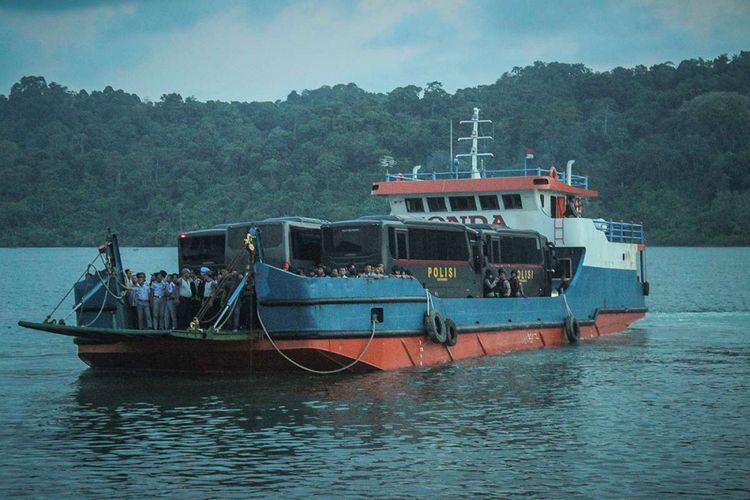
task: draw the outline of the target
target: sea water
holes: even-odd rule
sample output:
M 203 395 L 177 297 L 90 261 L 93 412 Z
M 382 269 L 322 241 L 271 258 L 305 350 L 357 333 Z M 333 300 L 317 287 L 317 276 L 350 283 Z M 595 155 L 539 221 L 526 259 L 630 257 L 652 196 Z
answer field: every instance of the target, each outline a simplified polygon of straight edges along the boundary
M 523 352 L 436 367 L 361 375 L 313 376 L 302 373 L 241 376 L 117 374 L 89 370 L 77 357 L 72 339 L 18 328 L 17 320 L 42 320 L 96 254 L 95 249 L 0 249 L 0 451 L 0 496 L 131 498 L 158 495 L 181 497 L 420 497 L 531 496 L 565 498 L 711 496 L 746 498 L 750 495 L 750 275 L 749 248 L 653 248 L 648 250 L 649 315 L 625 332 L 567 347 Z M 138 271 L 176 270 L 175 249 L 123 249 L 124 265 Z M 73 304 L 70 296 L 55 317 L 63 316 Z

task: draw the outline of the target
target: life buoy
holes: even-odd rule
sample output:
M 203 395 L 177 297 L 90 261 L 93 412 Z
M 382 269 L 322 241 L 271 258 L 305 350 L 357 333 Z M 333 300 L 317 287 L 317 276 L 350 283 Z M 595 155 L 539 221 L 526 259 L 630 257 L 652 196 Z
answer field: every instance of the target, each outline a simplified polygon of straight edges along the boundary
M 425 313 L 424 320 L 424 328 L 428 337 L 433 342 L 439 344 L 445 344 L 447 336 L 445 323 L 438 312 L 433 309 L 429 313 Z
M 553 166 L 551 166 L 549 170 L 549 177 L 553 178 L 554 179 L 558 179 L 558 173 L 555 167 Z
M 565 318 L 564 330 L 565 328 L 565 336 L 569 344 L 573 344 L 577 343 L 580 338 L 580 327 L 576 319 L 573 315 L 570 315 Z
M 457 326 L 453 320 L 447 319 L 445 322 L 446 335 L 446 339 L 445 344 L 450 347 L 455 346 L 458 340 L 458 330 Z

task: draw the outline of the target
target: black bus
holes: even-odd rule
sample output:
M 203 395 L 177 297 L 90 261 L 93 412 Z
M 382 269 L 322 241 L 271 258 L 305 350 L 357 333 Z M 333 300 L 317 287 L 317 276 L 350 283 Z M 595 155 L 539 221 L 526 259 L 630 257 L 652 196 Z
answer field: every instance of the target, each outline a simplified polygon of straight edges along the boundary
M 244 241 L 250 227 L 255 225 L 260 231 L 265 260 L 269 264 L 281 268 L 296 267 L 309 268 L 319 264 L 321 257 L 321 239 L 320 226 L 327 221 L 300 217 L 281 217 L 266 219 L 255 223 L 249 222 L 218 225 L 212 228 L 179 234 L 178 242 L 178 260 L 180 269 L 187 268 L 195 270 L 203 266 L 216 270 L 231 267 L 242 272 L 249 263 Z
M 523 286 L 525 296 L 550 296 L 552 288 L 552 279 L 554 271 L 552 248 L 545 237 L 534 231 L 506 229 L 483 224 L 478 225 L 469 225 L 478 232 L 474 247 L 481 253 L 481 266 L 483 273 L 490 268 L 496 277 L 500 271 L 505 271 L 507 278 L 511 279 L 511 272 L 515 270 Z
M 322 228 L 323 242 L 322 257 L 325 264 L 337 267 L 353 264 L 361 271 L 365 266 L 383 264 L 387 273 L 395 266 L 410 270 L 415 278 L 436 295 L 442 297 L 481 297 L 481 275 L 477 273 L 470 242 L 476 237 L 476 231 L 458 223 L 403 219 L 393 216 L 378 217 L 365 217 L 355 220 L 324 224 Z
M 457 223 L 428 221 L 390 216 L 378 216 L 322 225 L 323 243 L 322 259 L 324 263 L 337 267 L 353 264 L 361 271 L 365 265 L 383 264 L 387 272 L 395 266 L 410 270 L 415 278 L 436 295 L 442 297 L 482 297 L 484 273 L 490 268 L 496 276 L 503 269 L 510 280 L 512 270 L 517 271 L 526 296 L 550 296 L 553 255 L 545 237 L 536 232 L 495 228 L 489 225 L 466 226 Z

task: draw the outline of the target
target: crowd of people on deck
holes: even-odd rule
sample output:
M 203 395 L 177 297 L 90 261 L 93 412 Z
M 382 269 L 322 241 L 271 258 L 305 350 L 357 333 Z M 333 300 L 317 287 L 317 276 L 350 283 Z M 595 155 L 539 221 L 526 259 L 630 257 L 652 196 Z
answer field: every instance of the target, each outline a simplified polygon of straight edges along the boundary
M 126 269 L 124 286 L 127 291 L 133 319 L 139 329 L 174 330 L 186 330 L 194 318 L 198 317 L 204 326 L 217 318 L 230 297 L 237 289 L 244 276 L 239 272 L 222 269 L 217 273 L 206 267 L 201 267 L 196 273 L 185 267 L 180 274 L 167 272 L 163 270 L 151 274 L 148 280 L 144 272 L 133 273 L 130 269 Z M 338 267 L 320 264 L 312 269 L 289 267 L 285 270 L 295 274 L 310 278 L 357 278 L 386 279 L 390 278 L 415 279 L 410 270 L 394 265 L 387 274 L 383 264 L 365 265 L 360 272 L 354 264 Z M 505 271 L 500 269 L 497 277 L 492 269 L 487 269 L 483 282 L 483 297 L 525 297 L 522 284 L 516 270 L 512 271 L 510 279 L 506 277 Z M 236 305 L 227 311 L 226 323 L 229 329 L 235 331 L 239 328 L 241 307 L 239 299 Z M 250 285 L 249 281 L 240 294 L 244 293 Z
M 512 278 L 508 279 L 504 270 L 500 269 L 496 277 L 493 269 L 486 269 L 483 285 L 483 293 L 485 298 L 498 298 L 521 297 L 525 297 L 522 283 L 519 278 L 518 271 L 514 270 L 510 273 Z
M 392 267 L 390 273 L 387 273 L 383 264 L 371 265 L 365 265 L 360 272 L 354 264 L 338 267 L 320 264 L 307 272 L 304 268 L 290 267 L 286 270 L 294 274 L 307 277 L 314 278 L 330 277 L 331 278 L 372 278 L 376 279 L 395 278 L 413 279 L 411 271 L 397 266 Z
M 151 274 L 149 281 L 146 281 L 146 274 L 142 272 L 134 273 L 129 269 L 125 270 L 125 288 L 128 292 L 131 309 L 139 329 L 151 329 L 164 330 L 175 329 L 186 330 L 193 318 L 197 317 L 207 322 L 218 317 L 221 308 L 243 279 L 243 275 L 236 271 L 221 270 L 217 273 L 206 267 L 201 267 L 197 273 L 185 268 L 180 274 L 174 273 L 170 274 L 163 270 Z M 238 303 L 229 313 L 227 324 L 233 330 L 238 330 L 241 310 Z

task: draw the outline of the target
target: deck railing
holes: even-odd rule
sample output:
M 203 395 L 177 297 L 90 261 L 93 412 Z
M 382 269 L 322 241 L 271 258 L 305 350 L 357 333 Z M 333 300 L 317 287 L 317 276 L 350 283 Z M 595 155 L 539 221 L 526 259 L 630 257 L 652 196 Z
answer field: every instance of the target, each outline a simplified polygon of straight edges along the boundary
M 461 171 L 459 172 L 431 172 L 419 173 L 415 175 L 399 173 L 395 174 L 390 173 L 386 173 L 385 178 L 385 182 L 398 181 L 450 180 L 463 179 L 468 179 L 472 178 L 472 173 L 467 171 Z M 483 170 L 479 172 L 481 178 L 499 178 L 516 177 L 539 176 L 549 176 L 549 170 L 541 168 L 519 168 L 517 169 L 487 170 Z M 588 176 L 571 175 L 571 185 L 584 189 L 588 189 Z M 558 173 L 558 179 L 562 182 L 566 182 L 566 177 L 565 173 Z
M 600 230 L 604 231 L 608 241 L 615 242 L 639 244 L 645 243 L 645 238 L 642 224 L 608 221 L 600 219 L 594 221 L 595 226 Z

